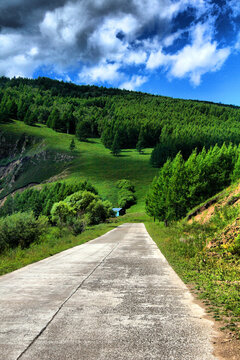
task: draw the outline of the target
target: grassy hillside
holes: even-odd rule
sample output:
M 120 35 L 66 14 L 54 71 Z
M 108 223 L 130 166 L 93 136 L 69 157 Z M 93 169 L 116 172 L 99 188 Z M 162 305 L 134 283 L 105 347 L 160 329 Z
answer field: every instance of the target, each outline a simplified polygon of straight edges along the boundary
M 19 121 L 17 121 L 0 126 L 0 131 L 4 132 L 8 137 L 11 136 L 15 140 L 24 134 L 36 139 L 38 141 L 26 151 L 26 156 L 37 152 L 41 153 L 44 149 L 52 155 L 46 160 L 40 159 L 40 162 L 36 168 L 31 164 L 16 181 L 12 190 L 16 189 L 30 183 L 40 182 L 48 179 L 55 175 L 59 175 L 51 180 L 57 180 L 58 178 L 73 182 L 87 179 L 95 186 L 103 197 L 108 199 L 112 202 L 114 206 L 117 206 L 117 190 L 115 183 L 117 180 L 125 178 L 131 180 L 136 188 L 137 204 L 130 209 L 131 212 L 140 211 L 144 211 L 144 199 L 146 191 L 157 171 L 150 166 L 149 161 L 151 149 L 145 149 L 144 154 L 139 154 L 135 149 L 123 150 L 120 156 L 114 157 L 109 150 L 104 147 L 99 139 L 92 139 L 88 142 L 80 142 L 72 135 L 55 132 L 44 125 L 33 126 L 29 126 Z M 64 154 L 73 158 L 65 162 L 53 162 L 53 154 L 57 153 Z M 69 148 L 72 138 L 75 138 L 76 149 L 71 152 Z M 2 164 L 6 163 L 6 159 L 2 159 Z M 0 196 L 3 197 L 4 191 Z

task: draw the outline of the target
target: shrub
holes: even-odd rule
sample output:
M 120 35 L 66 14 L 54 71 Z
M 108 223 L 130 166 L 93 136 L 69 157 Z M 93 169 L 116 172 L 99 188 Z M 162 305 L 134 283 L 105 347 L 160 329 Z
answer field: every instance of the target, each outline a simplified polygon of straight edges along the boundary
M 122 189 L 119 191 L 118 198 L 118 205 L 122 208 L 126 209 L 130 207 L 136 203 L 136 198 L 134 194 L 130 191 L 128 190 Z
M 86 225 L 86 221 L 82 219 L 78 218 L 73 218 L 70 225 L 72 232 L 75 236 L 76 236 L 82 233 L 85 229 Z
M 91 225 L 98 224 L 105 221 L 108 217 L 112 216 L 112 204 L 107 201 L 102 201 L 99 196 L 89 191 L 79 191 L 69 196 L 63 201 L 54 204 L 51 211 L 52 219 L 53 223 L 57 223 L 61 226 L 68 225 L 76 235 L 83 231 L 85 227 L 85 223 Z
M 117 180 L 116 187 L 120 189 L 118 193 L 118 206 L 120 206 L 122 208 L 126 209 L 130 207 L 136 203 L 136 196 L 134 195 L 135 189 L 134 185 L 128 180 L 126 179 L 122 179 L 118 181 Z
M 88 206 L 95 200 L 99 200 L 99 196 L 89 191 L 78 191 L 65 199 L 64 202 L 67 202 L 73 209 L 78 216 L 80 216 L 84 214 L 87 210 Z
M 91 192 L 87 191 L 84 191 L 82 195 L 82 199 L 76 204 L 76 210 L 78 211 L 87 212 L 88 210 L 89 204 L 90 206 L 92 202 L 100 200 L 99 199 L 99 197 Z
M 110 202 L 109 201 L 95 200 L 94 201 L 93 200 L 89 206 L 88 205 L 87 212 L 85 218 L 88 225 L 95 225 L 106 221 L 106 219 L 112 215 L 112 206 Z
M 64 201 L 60 201 L 60 202 L 54 204 L 51 210 L 51 214 L 53 223 L 56 223 L 60 225 L 61 227 L 67 223 L 67 220 L 75 215 L 75 212 L 72 206 L 68 203 Z
M 17 213 L 0 219 L 0 251 L 3 251 L 7 248 L 14 248 L 20 246 L 22 249 L 28 247 L 32 243 L 38 241 L 40 237 L 46 229 L 48 221 L 47 217 L 41 216 L 37 219 L 34 216 L 33 212 L 27 212 L 23 213 Z
M 66 198 L 64 201 L 71 204 L 73 207 L 78 201 L 82 200 L 82 197 L 83 191 L 78 191 L 74 193 Z
M 122 180 L 118 180 L 116 184 L 117 188 L 121 189 L 125 189 L 132 192 L 135 192 L 135 188 L 134 186 L 129 180 L 125 179 L 120 179 Z

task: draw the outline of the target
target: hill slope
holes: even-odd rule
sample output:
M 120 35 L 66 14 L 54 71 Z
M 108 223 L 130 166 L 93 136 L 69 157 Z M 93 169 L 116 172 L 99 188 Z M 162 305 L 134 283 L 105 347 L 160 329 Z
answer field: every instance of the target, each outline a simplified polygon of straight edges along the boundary
M 143 154 L 139 154 L 136 150 L 132 149 L 123 151 L 120 157 L 114 157 L 109 150 L 104 147 L 99 139 L 92 139 L 88 142 L 80 142 L 75 139 L 76 148 L 72 151 L 69 150 L 70 142 L 75 136 L 56 132 L 43 125 L 35 126 L 29 126 L 21 122 L 16 121 L 9 124 L 2 125 L 0 130 L 6 141 L 4 143 L 12 144 L 11 148 L 13 151 L 10 157 L 3 155 L 0 164 L 1 166 L 0 171 L 5 170 L 5 176 L 1 179 L 2 189 L 0 196 L 2 199 L 6 194 L 31 183 L 40 183 L 47 180 L 54 181 L 58 179 L 62 179 L 73 182 L 87 179 L 97 188 L 102 196 L 110 200 L 117 207 L 117 189 L 114 182 L 124 178 L 131 180 L 136 188 L 137 203 L 130 211 L 144 211 L 144 197 L 147 189 L 156 173 L 149 163 L 151 149 L 146 149 Z M 14 151 L 14 144 L 19 143 L 24 135 L 22 143 L 18 150 Z M 17 173 L 13 165 L 16 162 Z M 26 139 L 28 139 L 28 145 L 23 145 L 27 143 Z M 19 170 L 19 165 L 22 170 Z
M 168 157 L 173 157 L 181 150 L 184 158 L 188 157 L 194 148 L 202 149 L 203 145 L 207 148 L 218 143 L 218 145 L 231 142 L 239 144 L 240 140 L 240 108 L 235 106 L 188 100 L 184 100 L 116 89 L 109 89 L 92 86 L 79 86 L 44 78 L 34 80 L 24 79 L 14 79 L 0 78 L 0 122 L 6 122 L 12 119 L 20 120 L 28 124 L 42 123 L 59 132 L 75 134 L 81 139 L 92 138 L 101 138 L 105 147 L 111 148 L 116 137 L 121 149 L 141 147 L 156 147 L 152 160 L 154 166 L 161 166 Z

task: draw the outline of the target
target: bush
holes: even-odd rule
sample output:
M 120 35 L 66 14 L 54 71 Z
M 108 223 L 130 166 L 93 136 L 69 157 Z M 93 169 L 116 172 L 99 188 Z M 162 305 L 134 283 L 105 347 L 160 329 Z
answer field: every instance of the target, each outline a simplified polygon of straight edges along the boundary
M 85 221 L 82 219 L 78 218 L 74 218 L 73 220 L 72 218 L 72 221 L 70 225 L 71 227 L 72 233 L 76 236 L 82 233 L 85 229 L 86 225 L 86 221 Z
M 53 223 L 56 223 L 60 225 L 61 227 L 66 224 L 69 219 L 75 215 L 75 212 L 73 208 L 70 204 L 64 201 L 60 201 L 60 202 L 54 204 L 51 210 L 51 214 Z
M 38 241 L 40 237 L 46 229 L 48 221 L 46 217 L 42 216 L 37 219 L 34 216 L 33 212 L 27 212 L 23 213 L 17 213 L 0 219 L 0 250 L 1 252 L 8 248 L 14 248 L 20 246 L 22 249 L 28 247 L 32 243 Z
M 130 207 L 136 203 L 136 196 L 134 195 L 135 189 L 134 185 L 128 180 L 126 179 L 122 179 L 118 181 L 117 180 L 116 187 L 120 189 L 118 195 L 118 206 L 122 208 L 126 209 Z
M 95 200 L 99 200 L 99 196 L 89 191 L 78 191 L 65 199 L 64 202 L 68 203 L 73 209 L 78 216 L 80 216 L 84 214 L 87 210 L 88 206 Z
M 117 182 L 116 184 L 117 188 L 121 189 L 125 189 L 131 192 L 135 192 L 135 188 L 134 186 L 129 180 L 125 179 L 122 179 L 118 181 Z
M 61 227 L 67 225 L 68 225 L 76 235 L 84 231 L 85 223 L 91 225 L 98 224 L 105 221 L 108 217 L 112 216 L 112 204 L 107 201 L 102 201 L 99 196 L 89 191 L 79 191 L 69 196 L 63 201 L 54 204 L 51 211 L 52 219 L 53 223 L 58 223 Z
M 136 198 L 134 194 L 130 191 L 128 190 L 122 189 L 119 191 L 118 198 L 118 205 L 122 208 L 126 209 L 130 207 L 136 203 Z
M 83 191 L 78 191 L 74 193 L 66 198 L 64 201 L 71 204 L 71 206 L 74 206 L 78 201 L 82 200 L 82 197 Z
M 86 220 L 88 225 L 95 225 L 100 223 L 105 222 L 108 217 L 112 216 L 112 206 L 110 202 L 109 201 L 95 200 L 91 202 L 92 203 L 88 206 L 87 211 L 85 218 Z

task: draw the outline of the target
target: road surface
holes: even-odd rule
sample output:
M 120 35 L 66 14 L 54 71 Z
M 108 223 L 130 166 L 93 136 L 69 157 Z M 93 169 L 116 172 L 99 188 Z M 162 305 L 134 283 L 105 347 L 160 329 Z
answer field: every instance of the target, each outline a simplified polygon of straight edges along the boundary
M 192 297 L 185 286 L 168 264 L 147 232 L 143 224 L 125 224 L 94 240 L 8 274 L 0 277 L 0 360 L 7 360 L 131 360 L 213 360 L 211 340 L 213 333 L 211 322 L 203 318 L 204 311 L 192 301 Z

